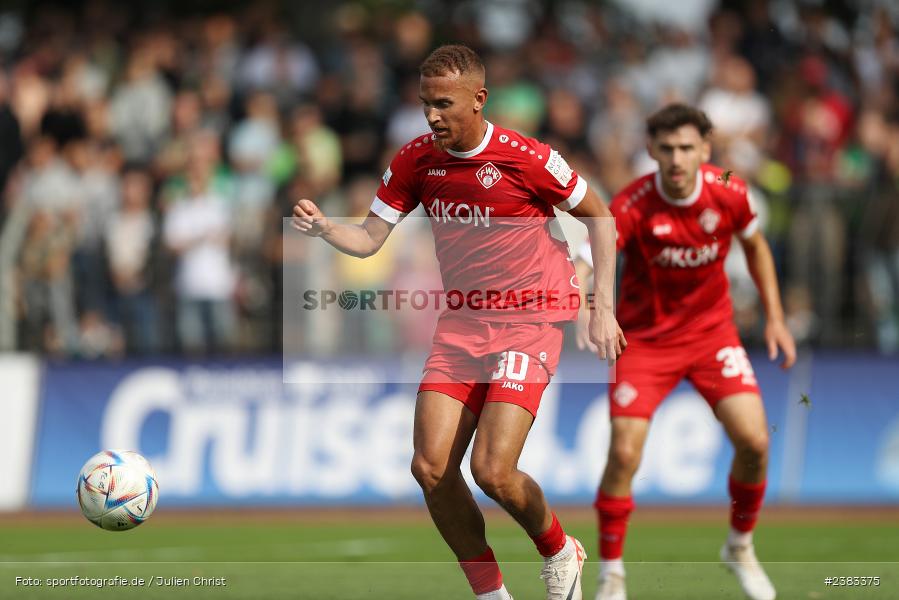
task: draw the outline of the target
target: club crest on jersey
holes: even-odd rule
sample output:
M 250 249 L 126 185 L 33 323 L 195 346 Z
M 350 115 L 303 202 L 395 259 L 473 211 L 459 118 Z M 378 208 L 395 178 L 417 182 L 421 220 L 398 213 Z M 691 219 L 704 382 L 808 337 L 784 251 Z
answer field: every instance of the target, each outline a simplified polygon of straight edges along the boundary
M 710 208 L 706 208 L 700 215 L 698 218 L 699 224 L 706 233 L 711 234 L 716 230 L 721 218 L 718 212 Z
M 500 172 L 492 163 L 488 162 L 481 167 L 476 173 L 476 177 L 486 190 L 494 185 L 502 178 L 502 174 Z
M 638 395 L 638 392 L 634 386 L 627 382 L 623 382 L 616 386 L 613 396 L 613 401 L 618 405 L 623 408 L 627 407 L 635 401 Z

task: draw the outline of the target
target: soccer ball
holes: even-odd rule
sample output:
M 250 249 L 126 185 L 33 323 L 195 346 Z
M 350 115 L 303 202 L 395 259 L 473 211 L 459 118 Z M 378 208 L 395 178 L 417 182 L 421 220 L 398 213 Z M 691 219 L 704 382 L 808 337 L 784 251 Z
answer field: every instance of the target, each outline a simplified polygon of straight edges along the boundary
M 93 455 L 84 465 L 79 475 L 76 490 L 76 497 L 82 512 L 87 519 L 99 527 L 111 531 L 119 531 L 131 529 L 145 521 L 154 512 L 159 496 L 156 474 L 149 462 L 141 455 L 133 451 L 106 450 Z

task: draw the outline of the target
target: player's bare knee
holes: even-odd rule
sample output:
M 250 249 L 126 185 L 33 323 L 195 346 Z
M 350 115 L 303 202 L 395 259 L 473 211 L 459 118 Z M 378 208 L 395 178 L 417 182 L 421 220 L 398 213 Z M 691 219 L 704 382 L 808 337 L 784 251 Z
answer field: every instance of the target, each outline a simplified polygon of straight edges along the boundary
M 447 474 L 445 466 L 437 463 L 420 454 L 416 454 L 412 459 L 411 470 L 414 477 L 422 489 L 424 493 L 429 494 L 435 492 L 445 479 Z
M 769 442 L 767 431 L 761 431 L 743 435 L 734 440 L 735 451 L 746 460 L 751 460 L 757 462 L 762 463 L 767 461 Z
M 475 463 L 473 460 L 471 468 L 474 480 L 480 489 L 489 497 L 495 500 L 500 501 L 503 497 L 511 479 L 509 470 L 486 461 Z
M 616 443 L 610 448 L 609 452 L 607 468 L 612 470 L 616 473 L 625 474 L 633 474 L 639 466 L 642 453 L 641 448 L 629 443 Z

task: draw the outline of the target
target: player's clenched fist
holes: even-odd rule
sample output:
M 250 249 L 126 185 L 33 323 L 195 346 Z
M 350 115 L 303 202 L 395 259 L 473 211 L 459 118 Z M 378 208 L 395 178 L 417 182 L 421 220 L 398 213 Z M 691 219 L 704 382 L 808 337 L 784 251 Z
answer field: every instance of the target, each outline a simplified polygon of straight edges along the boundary
M 623 332 L 619 326 L 613 312 L 609 310 L 590 310 L 588 329 L 590 342 L 596 349 L 600 360 L 607 360 L 611 366 L 621 355 L 627 345 Z
M 293 212 L 292 226 L 307 235 L 315 237 L 320 236 L 328 230 L 330 223 L 315 203 L 307 199 L 300 199 L 294 207 Z

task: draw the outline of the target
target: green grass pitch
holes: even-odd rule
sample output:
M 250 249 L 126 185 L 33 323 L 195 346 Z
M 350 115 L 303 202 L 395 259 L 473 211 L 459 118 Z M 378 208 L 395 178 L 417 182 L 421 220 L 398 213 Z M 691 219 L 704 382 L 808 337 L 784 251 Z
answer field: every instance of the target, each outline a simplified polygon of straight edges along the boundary
M 366 598 L 398 600 L 413 599 L 473 598 L 459 568 L 420 508 L 405 512 L 312 513 L 234 511 L 209 517 L 199 513 L 159 514 L 135 531 L 117 533 L 103 532 L 77 516 L 31 514 L 0 519 L 0 598 L 185 598 L 258 599 L 291 598 L 316 600 Z M 832 516 L 794 520 L 781 517 L 762 523 L 756 536 L 757 551 L 783 599 L 899 598 L 899 521 L 891 511 L 881 519 L 866 518 L 854 525 L 849 512 L 844 519 Z M 741 599 L 735 580 L 717 561 L 717 552 L 727 529 L 722 519 L 670 517 L 641 520 L 639 511 L 632 522 L 626 553 L 630 597 L 636 600 Z M 540 564 L 530 539 L 508 518 L 491 511 L 488 515 L 488 537 L 501 563 L 507 586 L 517 600 L 543 599 Z M 584 598 L 593 598 L 597 570 L 594 526 L 588 511 L 559 511 L 567 530 L 583 540 L 590 556 L 584 572 Z M 144 587 L 49 587 L 49 579 L 74 577 L 144 579 Z M 880 576 L 879 587 L 825 587 L 824 578 L 845 576 Z M 226 586 L 194 585 L 194 578 L 225 578 Z M 16 578 L 40 578 L 42 586 L 16 585 Z M 159 585 L 158 576 L 171 585 L 173 577 L 187 580 L 187 586 Z

